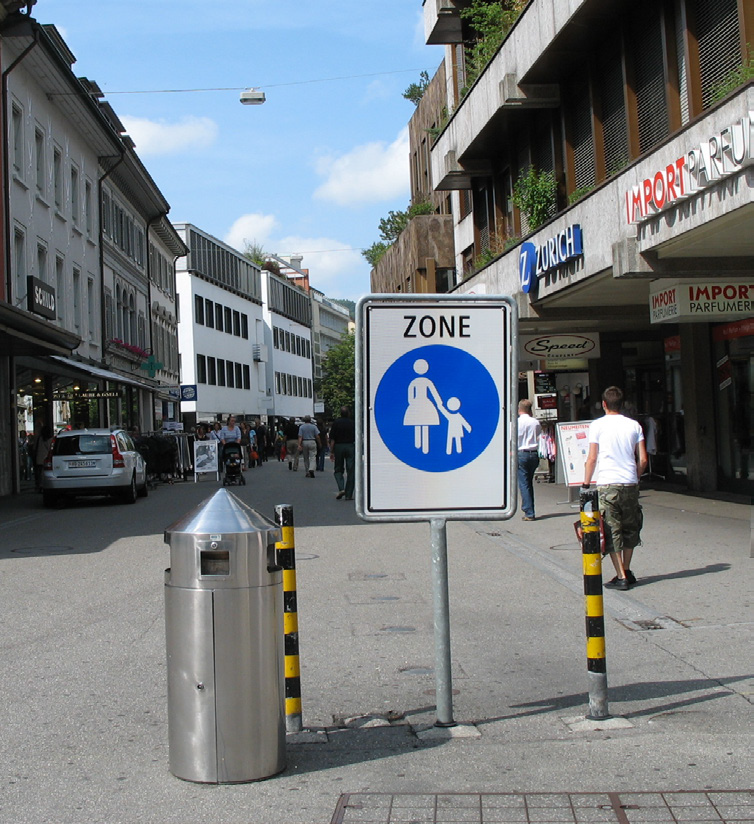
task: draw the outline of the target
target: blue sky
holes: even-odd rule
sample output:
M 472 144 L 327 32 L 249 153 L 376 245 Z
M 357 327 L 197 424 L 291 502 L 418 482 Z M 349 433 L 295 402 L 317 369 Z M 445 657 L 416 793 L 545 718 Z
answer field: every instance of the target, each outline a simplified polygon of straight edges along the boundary
M 415 108 L 401 93 L 425 68 L 432 74 L 442 58 L 441 48 L 424 45 L 421 0 L 320 0 L 95 0 L 39 0 L 31 12 L 39 22 L 56 24 L 77 59 L 73 71 L 98 83 L 136 143 L 138 153 L 170 203 L 173 222 L 190 222 L 242 250 L 244 239 L 261 243 L 266 251 L 284 255 L 302 253 L 313 285 L 332 297 L 356 298 L 369 292 L 369 266 L 358 251 L 379 239 L 377 222 L 391 210 L 406 208 L 409 198 L 407 123 Z M 240 88 L 261 87 L 268 99 L 263 106 L 244 106 L 239 103 Z M 118 93 L 150 90 L 224 89 L 228 91 L 134 94 Z

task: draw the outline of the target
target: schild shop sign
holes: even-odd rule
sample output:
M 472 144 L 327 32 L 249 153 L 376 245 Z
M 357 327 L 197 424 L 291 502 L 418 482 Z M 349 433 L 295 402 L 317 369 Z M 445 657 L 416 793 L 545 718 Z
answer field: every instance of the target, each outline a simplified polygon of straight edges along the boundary
M 748 317 L 754 313 L 754 279 L 730 279 L 675 281 L 661 279 L 651 283 L 649 296 L 650 308 L 650 319 L 652 323 L 701 321 L 712 321 L 725 318 Z
M 31 312 L 52 320 L 56 319 L 56 299 L 55 290 L 41 280 L 33 276 L 27 276 L 27 309 Z
M 720 180 L 735 174 L 754 160 L 754 112 L 749 112 L 747 116 L 705 139 L 697 146 L 690 147 L 688 151 L 663 167 L 656 168 L 642 182 L 625 193 L 626 222 L 632 224 L 639 223 Z

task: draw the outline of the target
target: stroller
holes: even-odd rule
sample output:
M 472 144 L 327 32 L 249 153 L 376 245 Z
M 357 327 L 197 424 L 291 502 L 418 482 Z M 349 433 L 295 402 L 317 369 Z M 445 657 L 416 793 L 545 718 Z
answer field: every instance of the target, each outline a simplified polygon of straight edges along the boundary
M 242 448 L 240 444 L 236 443 L 229 443 L 224 445 L 223 454 L 223 465 L 224 471 L 223 486 L 236 485 L 246 485 L 246 480 L 242 472 Z

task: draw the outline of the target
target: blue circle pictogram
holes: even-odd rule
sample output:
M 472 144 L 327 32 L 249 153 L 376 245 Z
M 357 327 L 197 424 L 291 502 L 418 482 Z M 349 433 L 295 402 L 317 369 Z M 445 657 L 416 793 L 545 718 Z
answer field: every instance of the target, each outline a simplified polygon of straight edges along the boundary
M 402 462 L 416 469 L 431 472 L 446 472 L 465 466 L 477 458 L 486 449 L 496 432 L 500 417 L 500 399 L 495 382 L 486 368 L 479 360 L 463 350 L 448 345 L 431 345 L 415 349 L 398 358 L 385 372 L 376 391 L 374 417 L 380 436 L 391 453 Z

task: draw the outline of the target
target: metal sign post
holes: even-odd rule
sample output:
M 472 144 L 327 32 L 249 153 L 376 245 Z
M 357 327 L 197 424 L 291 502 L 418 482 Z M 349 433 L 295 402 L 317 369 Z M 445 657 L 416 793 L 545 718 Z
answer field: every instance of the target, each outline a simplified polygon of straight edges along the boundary
M 517 312 L 514 300 L 509 296 L 443 295 L 374 295 L 362 299 L 357 306 L 356 371 L 356 452 L 359 462 L 356 479 L 356 511 L 365 521 L 429 521 L 431 530 L 436 672 L 437 726 L 453 726 L 446 520 L 508 519 L 516 512 L 516 390 Z

